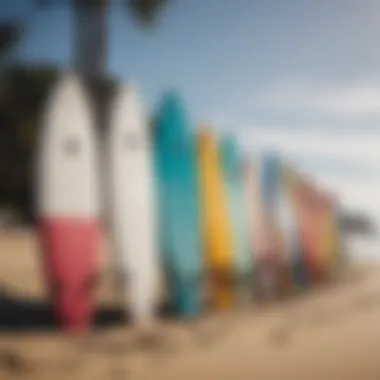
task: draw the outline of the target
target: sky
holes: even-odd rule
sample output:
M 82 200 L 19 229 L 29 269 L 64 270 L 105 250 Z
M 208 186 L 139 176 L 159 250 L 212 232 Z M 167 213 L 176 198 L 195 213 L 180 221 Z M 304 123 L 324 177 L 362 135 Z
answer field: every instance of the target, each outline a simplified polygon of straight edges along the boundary
M 380 55 L 380 2 L 375 0 L 173 0 L 160 16 L 156 27 L 150 30 L 142 29 L 116 1 L 111 6 L 110 15 L 108 72 L 126 81 L 131 80 L 136 83 L 148 108 L 153 110 L 162 92 L 169 87 L 179 87 L 187 103 L 193 124 L 212 123 L 220 132 L 233 131 L 248 154 L 270 147 L 277 148 L 309 174 L 320 184 L 337 192 L 346 207 L 367 211 L 380 224 Z M 71 62 L 71 15 L 67 0 L 62 5 L 43 10 L 32 9 L 31 0 L 1 0 L 0 15 L 3 19 L 17 18 L 25 22 L 27 34 L 14 55 L 18 60 L 31 63 L 50 62 L 69 69 Z

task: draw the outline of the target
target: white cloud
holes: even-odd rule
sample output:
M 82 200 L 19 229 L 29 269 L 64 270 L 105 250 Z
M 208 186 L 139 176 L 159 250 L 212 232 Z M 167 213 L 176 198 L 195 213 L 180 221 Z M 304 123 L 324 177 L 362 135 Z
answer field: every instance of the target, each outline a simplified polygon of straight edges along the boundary
M 371 80 L 359 80 L 339 86 L 325 86 L 319 83 L 309 81 L 295 80 L 288 80 L 272 86 L 259 95 L 255 96 L 254 101 L 260 108 L 269 109 L 275 111 L 286 111 L 303 112 L 313 116 L 315 115 L 330 116 L 343 118 L 380 116 L 380 82 Z
M 301 155 L 320 155 L 340 158 L 366 160 L 373 163 L 380 163 L 380 133 L 367 134 L 349 133 L 347 132 L 338 134 L 325 131 L 322 133 L 317 130 L 307 131 L 291 131 L 279 127 L 277 131 L 272 129 L 267 131 L 263 128 L 252 127 L 239 130 L 237 135 L 244 150 L 259 150 L 271 148 L 281 150 L 291 157 L 295 157 Z

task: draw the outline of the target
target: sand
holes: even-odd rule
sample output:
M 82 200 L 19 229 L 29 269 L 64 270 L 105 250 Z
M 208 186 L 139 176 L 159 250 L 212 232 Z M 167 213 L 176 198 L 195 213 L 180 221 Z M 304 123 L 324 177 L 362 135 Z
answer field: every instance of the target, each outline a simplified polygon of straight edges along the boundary
M 102 284 L 98 296 L 99 311 L 95 330 L 80 337 L 65 336 L 54 328 L 46 299 L 35 234 L 31 231 L 0 232 L 0 379 L 65 379 L 96 380 L 151 379 L 180 380 L 191 379 L 203 380 L 244 379 L 300 379 L 304 380 L 319 379 L 363 379 L 380 380 L 380 269 L 374 265 L 349 268 L 342 279 L 333 286 L 322 288 L 282 303 L 264 307 L 253 305 L 247 309 L 226 314 L 211 312 L 192 323 L 172 320 L 167 318 L 160 321 L 157 330 L 160 334 L 156 339 L 147 341 L 140 338 L 139 334 L 124 318 L 107 263 L 107 255 L 103 256 Z

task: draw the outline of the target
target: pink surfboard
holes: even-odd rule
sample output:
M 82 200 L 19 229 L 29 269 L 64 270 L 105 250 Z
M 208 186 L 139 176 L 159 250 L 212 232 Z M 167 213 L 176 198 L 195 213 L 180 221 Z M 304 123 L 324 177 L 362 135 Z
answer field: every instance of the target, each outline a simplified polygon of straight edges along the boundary
M 40 135 L 37 157 L 37 187 L 36 196 L 39 231 L 45 274 L 55 314 L 60 325 L 65 330 L 82 330 L 91 324 L 93 309 L 93 295 L 98 269 L 98 251 L 100 241 L 98 175 L 98 159 L 94 127 L 88 103 L 79 80 L 74 74 L 67 74 L 62 77 L 47 103 Z
M 247 159 L 244 164 L 244 178 L 246 197 L 246 202 L 249 218 L 249 224 L 251 247 L 253 259 L 254 277 L 254 290 L 265 296 L 273 294 L 276 286 L 275 271 L 275 255 L 276 247 L 274 243 L 273 231 L 270 227 L 270 219 L 263 209 L 263 205 L 260 193 L 259 166 L 256 161 Z

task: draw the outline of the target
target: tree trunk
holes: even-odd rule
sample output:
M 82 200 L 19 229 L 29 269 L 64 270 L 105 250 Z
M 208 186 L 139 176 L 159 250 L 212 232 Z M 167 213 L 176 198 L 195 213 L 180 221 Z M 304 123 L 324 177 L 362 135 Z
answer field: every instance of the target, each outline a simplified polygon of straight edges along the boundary
M 86 76 L 97 77 L 104 75 L 107 65 L 108 25 L 108 0 L 74 0 L 74 31 L 73 35 L 74 39 L 73 43 L 74 49 L 74 68 Z

